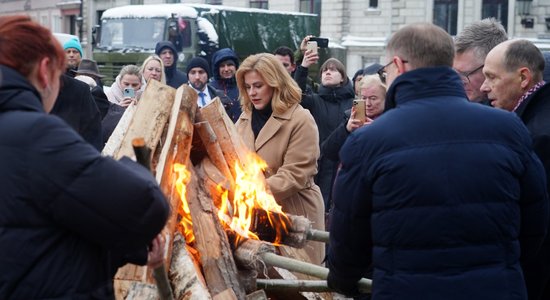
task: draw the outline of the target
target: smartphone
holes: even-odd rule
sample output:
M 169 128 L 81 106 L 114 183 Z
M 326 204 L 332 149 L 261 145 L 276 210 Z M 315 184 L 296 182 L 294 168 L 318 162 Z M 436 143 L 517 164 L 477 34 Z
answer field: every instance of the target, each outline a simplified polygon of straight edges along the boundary
M 135 90 L 132 88 L 124 88 L 123 93 L 123 97 L 126 98 L 134 98 L 135 96 Z
M 365 122 L 366 120 L 366 101 L 364 100 L 356 99 L 354 100 L 353 101 L 353 105 L 355 108 L 356 113 L 355 114 L 355 119 L 362 120 L 360 121 Z
M 328 48 L 329 39 L 327 38 L 316 37 L 312 37 L 308 40 L 317 42 L 318 46 L 318 47 L 323 48 Z
M 317 48 L 318 46 L 316 41 L 308 41 L 307 44 L 307 50 L 311 50 L 314 52 L 312 53 L 317 53 L 318 49 Z

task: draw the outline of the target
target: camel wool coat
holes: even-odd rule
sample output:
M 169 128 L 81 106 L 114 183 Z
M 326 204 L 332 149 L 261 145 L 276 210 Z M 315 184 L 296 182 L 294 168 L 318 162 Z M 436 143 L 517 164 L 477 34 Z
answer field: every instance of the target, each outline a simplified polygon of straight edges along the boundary
M 251 123 L 251 112 L 244 111 L 236 124 L 238 131 L 248 148 L 256 152 L 261 158 L 265 160 L 268 166 L 265 172 L 268 185 L 274 197 L 285 213 L 307 217 L 312 223 L 314 229 L 324 230 L 324 204 L 319 187 L 315 184 L 313 179 L 317 171 L 317 160 L 320 154 L 318 131 L 316 124 L 311 114 L 299 104 L 295 104 L 281 114 L 274 112 L 259 133 L 255 141 Z M 295 255 L 294 250 L 288 249 L 281 249 L 284 255 L 307 260 L 312 263 L 320 265 L 324 258 L 324 244 L 316 242 L 309 242 L 305 247 L 305 256 L 299 254 Z

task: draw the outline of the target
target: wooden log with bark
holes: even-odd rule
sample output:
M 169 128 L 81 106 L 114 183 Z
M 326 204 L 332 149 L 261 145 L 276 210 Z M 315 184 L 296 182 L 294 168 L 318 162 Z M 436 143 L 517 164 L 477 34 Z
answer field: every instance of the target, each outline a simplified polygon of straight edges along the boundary
M 188 199 L 190 212 L 193 223 L 193 230 L 195 237 L 194 247 L 200 252 L 200 260 L 209 291 L 217 299 L 244 299 L 245 295 L 244 289 L 239 281 L 237 268 L 233 259 L 231 248 L 224 230 L 218 218 L 209 193 L 204 189 L 203 185 L 199 184 L 199 178 L 206 175 L 198 173 L 200 168 L 194 168 L 187 189 L 195 196 Z

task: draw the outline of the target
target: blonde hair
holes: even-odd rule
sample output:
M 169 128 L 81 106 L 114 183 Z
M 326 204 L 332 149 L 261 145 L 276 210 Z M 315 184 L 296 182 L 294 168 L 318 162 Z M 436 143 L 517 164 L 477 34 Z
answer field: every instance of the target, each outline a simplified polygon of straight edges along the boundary
M 387 85 L 383 83 L 378 75 L 367 75 L 362 78 L 359 82 L 359 88 L 361 89 L 366 88 L 370 86 L 378 86 L 382 88 L 386 93 L 387 89 Z
M 273 54 L 267 53 L 262 53 L 248 56 L 239 67 L 236 73 L 236 78 L 237 84 L 241 98 L 241 104 L 244 111 L 248 112 L 252 112 L 252 105 L 245 86 L 244 78 L 245 74 L 252 71 L 256 71 L 260 75 L 267 85 L 273 88 L 273 96 L 271 100 L 271 106 L 274 113 L 282 113 L 295 104 L 301 102 L 301 90 L 278 59 Z
M 145 59 L 140 68 L 140 71 L 143 76 L 145 69 L 145 68 L 150 61 L 155 60 L 159 62 L 160 63 L 161 75 L 160 81 L 162 84 L 166 84 L 166 77 L 164 69 L 164 65 L 161 58 L 159 56 L 155 55 L 151 55 Z M 145 77 L 144 80 L 146 80 Z

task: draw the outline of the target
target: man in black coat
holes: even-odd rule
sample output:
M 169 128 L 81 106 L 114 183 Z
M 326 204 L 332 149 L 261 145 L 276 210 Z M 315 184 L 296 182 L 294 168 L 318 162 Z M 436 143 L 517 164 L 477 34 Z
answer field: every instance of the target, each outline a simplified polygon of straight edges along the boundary
M 60 117 L 66 122 L 89 143 L 95 147 L 99 152 L 103 147 L 102 131 L 101 122 L 101 114 L 87 84 L 63 74 L 61 78 L 61 82 L 60 91 L 51 113 Z
M 176 89 L 180 86 L 188 81 L 187 76 L 181 71 L 177 70 L 177 51 L 175 47 L 172 42 L 168 41 L 161 41 L 156 44 L 155 50 L 155 54 L 159 56 L 163 61 L 166 78 L 166 84 Z
M 89 59 L 82 59 L 78 68 L 74 73 L 77 75 L 77 80 L 81 76 L 86 76 L 92 79 L 95 85 L 90 85 L 91 92 L 100 112 L 102 120 L 105 116 L 109 108 L 110 104 L 106 95 L 104 92 L 102 78 L 105 76 L 100 74 L 97 65 L 96 61 Z
M 550 178 L 550 84 L 543 82 L 543 73 L 545 62 L 543 55 L 534 44 L 526 40 L 511 40 L 499 44 L 488 53 L 483 70 L 485 80 L 481 87 L 481 91 L 486 93 L 492 106 L 516 113 L 527 127 L 533 140 L 533 147 L 544 166 L 547 178 Z M 548 234 L 537 255 L 530 259 L 524 260 L 522 265 L 527 286 L 529 299 L 533 300 L 544 299 L 550 299 L 550 238 Z M 547 187 L 550 191 L 550 182 L 547 182 Z

